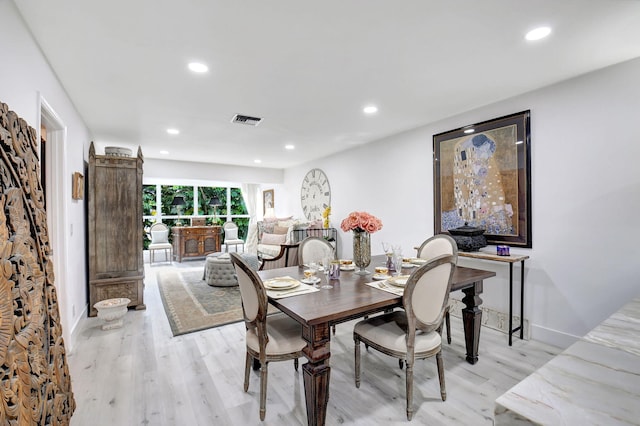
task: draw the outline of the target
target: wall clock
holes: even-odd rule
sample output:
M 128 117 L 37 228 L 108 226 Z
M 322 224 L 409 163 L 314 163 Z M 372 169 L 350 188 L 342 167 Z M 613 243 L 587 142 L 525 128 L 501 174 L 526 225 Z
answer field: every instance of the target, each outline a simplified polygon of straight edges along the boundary
M 301 203 L 304 214 L 308 220 L 320 219 L 323 212 L 326 207 L 330 206 L 331 196 L 329 181 L 322 169 L 314 168 L 307 173 L 302 181 L 301 190 Z

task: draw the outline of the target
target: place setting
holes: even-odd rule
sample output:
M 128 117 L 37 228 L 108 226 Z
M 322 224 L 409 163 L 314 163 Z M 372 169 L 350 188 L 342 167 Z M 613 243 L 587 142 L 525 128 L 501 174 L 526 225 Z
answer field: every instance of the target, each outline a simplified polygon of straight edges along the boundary
M 321 280 L 314 275 L 307 277 L 305 273 L 305 278 L 302 282 L 289 276 L 276 277 L 263 281 L 268 296 L 275 299 L 298 295 L 315 292 L 320 290 L 313 285 Z M 315 277 L 318 281 L 311 279 Z

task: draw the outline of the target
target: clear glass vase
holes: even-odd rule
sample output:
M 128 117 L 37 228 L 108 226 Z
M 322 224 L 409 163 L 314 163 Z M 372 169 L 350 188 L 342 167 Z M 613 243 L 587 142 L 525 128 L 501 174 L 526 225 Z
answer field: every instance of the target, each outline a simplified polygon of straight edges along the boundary
M 353 230 L 353 257 L 354 263 L 359 269 L 355 274 L 362 275 L 366 275 L 371 273 L 365 269 L 371 263 L 371 246 L 370 233 L 363 231 Z

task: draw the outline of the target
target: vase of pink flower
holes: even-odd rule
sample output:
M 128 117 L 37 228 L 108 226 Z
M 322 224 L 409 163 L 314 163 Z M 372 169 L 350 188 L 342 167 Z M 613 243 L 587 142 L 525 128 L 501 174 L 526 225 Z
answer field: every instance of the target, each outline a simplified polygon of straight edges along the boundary
M 382 229 L 382 223 L 380 219 L 366 212 L 352 212 L 341 223 L 341 228 L 344 232 L 353 231 L 353 259 L 354 263 L 359 269 L 355 274 L 364 275 L 371 273 L 365 269 L 371 263 L 371 243 L 370 234 Z

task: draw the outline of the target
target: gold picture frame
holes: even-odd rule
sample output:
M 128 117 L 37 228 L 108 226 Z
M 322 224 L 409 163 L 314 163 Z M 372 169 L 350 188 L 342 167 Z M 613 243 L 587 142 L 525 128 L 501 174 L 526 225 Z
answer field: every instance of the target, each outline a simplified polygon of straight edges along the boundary
M 268 209 L 274 209 L 274 189 L 269 189 L 271 190 L 267 190 L 263 191 L 263 213 L 267 213 L 269 211 L 273 211 Z
M 79 172 L 74 172 L 72 179 L 72 198 L 75 200 L 82 200 L 84 195 L 84 176 Z

